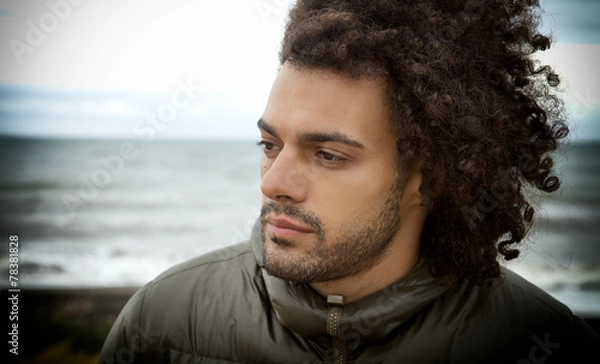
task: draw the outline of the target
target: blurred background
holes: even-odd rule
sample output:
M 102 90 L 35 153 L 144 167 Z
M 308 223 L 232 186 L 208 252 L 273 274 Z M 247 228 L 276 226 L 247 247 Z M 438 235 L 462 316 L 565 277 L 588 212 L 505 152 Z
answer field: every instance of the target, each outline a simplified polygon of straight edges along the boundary
M 24 322 L 23 335 L 34 335 L 22 344 L 24 360 L 31 362 L 93 362 L 99 346 L 122 304 L 133 291 L 168 267 L 197 255 L 247 239 L 260 207 L 256 121 L 262 113 L 277 67 L 278 46 L 290 0 L 150 1 L 47 0 L 21 2 L 0 0 L 0 240 L 0 270 L 8 272 L 8 236 L 19 235 L 19 288 L 23 289 L 21 304 L 31 323 Z M 520 259 L 507 265 L 538 285 L 588 319 L 600 317 L 600 111 L 599 59 L 600 53 L 600 0 L 541 0 L 546 12 L 543 27 L 554 35 L 555 45 L 540 58 L 562 74 L 572 127 L 569 144 L 558 158 L 563 187 L 554 200 L 541 200 L 538 220 Z M 6 293 L 8 279 L 0 284 Z

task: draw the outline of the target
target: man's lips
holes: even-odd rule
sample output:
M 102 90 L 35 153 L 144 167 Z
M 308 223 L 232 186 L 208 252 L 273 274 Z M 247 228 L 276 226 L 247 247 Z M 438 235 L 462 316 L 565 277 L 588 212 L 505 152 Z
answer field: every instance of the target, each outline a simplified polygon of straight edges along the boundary
M 269 216 L 265 218 L 270 230 L 277 235 L 295 233 L 311 233 L 314 231 L 309 228 L 295 223 L 285 218 L 279 217 Z

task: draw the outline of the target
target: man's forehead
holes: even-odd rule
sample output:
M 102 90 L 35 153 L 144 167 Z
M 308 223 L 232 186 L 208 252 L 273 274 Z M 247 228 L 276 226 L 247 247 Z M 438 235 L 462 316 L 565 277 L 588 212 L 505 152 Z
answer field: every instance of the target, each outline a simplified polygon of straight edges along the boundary
M 339 132 L 356 136 L 372 132 L 372 128 L 385 128 L 386 133 L 390 132 L 389 114 L 385 87 L 381 83 L 366 79 L 353 79 L 330 71 L 299 68 L 292 65 L 285 64 L 280 71 L 273 85 L 262 120 L 263 126 L 270 127 L 271 132 L 286 127 L 290 127 L 300 132 Z

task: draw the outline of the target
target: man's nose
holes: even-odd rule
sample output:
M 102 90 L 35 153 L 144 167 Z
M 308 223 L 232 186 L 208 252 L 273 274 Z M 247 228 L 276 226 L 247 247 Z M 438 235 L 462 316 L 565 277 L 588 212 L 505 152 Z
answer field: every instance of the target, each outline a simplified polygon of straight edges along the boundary
M 274 159 L 265 163 L 264 167 L 267 171 L 262 175 L 261 190 L 264 196 L 272 200 L 284 203 L 298 203 L 304 201 L 307 191 L 307 184 L 306 177 L 303 171 L 304 167 L 298 152 L 290 148 L 284 147 Z

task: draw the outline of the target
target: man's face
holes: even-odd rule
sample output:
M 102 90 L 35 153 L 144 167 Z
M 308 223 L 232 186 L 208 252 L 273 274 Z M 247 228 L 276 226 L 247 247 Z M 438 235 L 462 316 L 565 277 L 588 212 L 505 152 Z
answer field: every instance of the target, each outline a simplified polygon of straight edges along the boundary
M 388 117 L 383 83 L 363 79 L 354 80 L 328 72 L 296 68 L 286 62 L 275 81 L 264 113 L 258 124 L 264 149 L 261 165 L 263 204 L 261 219 L 264 243 L 265 267 L 270 274 L 289 280 L 303 283 L 328 281 L 351 276 L 371 267 L 378 262 L 396 236 L 400 226 L 400 210 L 404 177 L 399 176 L 395 134 Z

